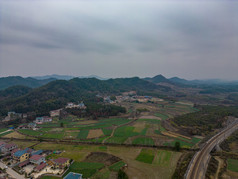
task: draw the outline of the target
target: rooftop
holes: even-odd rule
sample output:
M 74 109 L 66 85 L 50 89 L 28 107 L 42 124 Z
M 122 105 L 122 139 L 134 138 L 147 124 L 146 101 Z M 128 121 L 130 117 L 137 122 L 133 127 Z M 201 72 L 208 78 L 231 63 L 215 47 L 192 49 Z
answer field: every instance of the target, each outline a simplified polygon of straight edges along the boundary
M 55 159 L 54 162 L 56 163 L 63 164 L 69 160 L 68 158 L 57 158 L 59 159 Z
M 22 167 L 28 164 L 29 162 L 29 160 L 25 160 L 27 161 L 22 162 L 17 166 Z
M 30 157 L 30 160 L 38 160 L 42 158 L 44 156 L 38 155 L 34 155 Z
M 12 148 L 10 147 L 17 146 L 15 144 L 11 143 L 7 144 L 4 146 L 6 149 Z
M 6 144 L 5 142 L 1 141 L 0 142 L 0 146 Z
M 23 150 L 19 150 L 14 153 L 15 158 L 16 157 L 20 157 L 24 154 L 27 153 L 27 152 L 29 148 L 27 148 Z
M 47 164 L 45 163 L 43 163 L 39 165 L 34 169 L 38 170 L 41 170 L 46 167 Z

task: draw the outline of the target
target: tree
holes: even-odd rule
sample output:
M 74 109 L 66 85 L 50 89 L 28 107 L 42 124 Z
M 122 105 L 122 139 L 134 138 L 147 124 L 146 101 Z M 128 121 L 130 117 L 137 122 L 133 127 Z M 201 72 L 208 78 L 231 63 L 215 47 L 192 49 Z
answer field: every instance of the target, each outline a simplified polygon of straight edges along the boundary
M 120 169 L 118 172 L 118 179 L 128 179 L 128 177 L 124 171 Z
M 177 141 L 176 143 L 175 141 L 175 146 L 174 146 L 176 151 L 180 151 L 181 145 L 179 144 L 181 143 Z
M 62 121 L 60 124 L 60 128 L 61 126 L 63 129 L 64 125 Z

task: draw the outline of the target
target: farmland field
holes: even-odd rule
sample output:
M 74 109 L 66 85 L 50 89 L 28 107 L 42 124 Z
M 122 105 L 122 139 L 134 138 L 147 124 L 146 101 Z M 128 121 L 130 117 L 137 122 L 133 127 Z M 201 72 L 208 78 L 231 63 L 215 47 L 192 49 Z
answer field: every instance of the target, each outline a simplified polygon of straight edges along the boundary
M 234 172 L 238 172 L 238 160 L 234 159 L 229 159 L 227 160 L 228 164 L 227 169 Z
M 153 160 L 154 160 L 155 152 L 154 150 L 150 149 L 142 149 L 140 153 L 137 157 L 136 160 L 142 162 L 152 164 Z
M 153 163 L 154 164 L 156 164 L 162 166 L 169 166 L 171 158 L 173 152 L 169 151 L 161 150 L 162 151 L 158 151 Z
M 93 138 L 99 137 L 104 135 L 101 129 L 93 129 L 95 130 L 90 130 L 87 137 L 88 139 Z
M 119 171 L 119 169 L 123 167 L 124 165 L 125 167 L 125 163 L 122 161 L 120 161 L 110 166 L 109 169 L 113 171 Z
M 20 133 L 37 138 L 47 139 L 45 138 L 62 140 L 65 139 L 75 141 L 96 143 L 115 144 L 144 145 L 153 146 L 151 145 L 161 146 L 161 145 L 174 147 L 175 142 L 180 141 L 181 147 L 188 148 L 195 146 L 201 140 L 192 136 L 187 137 L 174 132 L 173 134 L 166 125 L 164 121 L 174 116 L 194 111 L 196 110 L 191 104 L 181 103 L 177 103 L 166 101 L 161 101 L 156 104 L 144 103 L 140 104 L 134 103 L 136 104 L 129 103 L 129 108 L 135 111 L 138 109 L 143 109 L 148 108 L 146 112 L 142 112 L 138 117 L 131 118 L 129 117 L 107 118 L 95 120 L 82 118 L 79 119 L 75 116 L 71 115 L 61 120 L 56 118 L 50 123 L 41 124 L 39 130 L 23 129 L 17 129 Z
M 1 128 L 0 131 L 1 134 L 3 132 L 9 129 L 6 128 Z
M 80 173 L 83 174 L 83 177 L 87 178 L 92 176 L 94 174 L 100 169 L 104 167 L 104 164 L 100 163 L 84 162 L 74 162 L 71 166 L 70 164 L 69 170 L 63 175 L 65 176 L 70 172 Z
M 2 137 L 12 133 L 14 131 L 8 131 L 6 132 L 2 132 L 0 135 L 0 137 Z
M 132 144 L 138 144 L 151 146 L 155 144 L 154 143 L 153 139 L 145 137 L 139 137 L 135 139 L 132 141 Z
M 89 178 L 96 178 L 96 176 L 105 176 L 106 179 L 110 174 L 110 172 L 114 172 L 114 167 L 116 171 L 121 165 L 123 161 L 125 163 L 128 165 L 126 172 L 130 178 L 136 177 L 139 178 L 144 177 L 142 178 L 147 178 L 156 179 L 158 175 L 162 177 L 160 178 L 170 179 L 176 167 L 177 162 L 182 153 L 167 151 L 172 152 L 170 160 L 162 156 L 163 161 L 166 165 L 162 165 L 157 163 L 157 157 L 160 150 L 154 149 L 142 149 L 139 147 L 124 147 L 108 146 L 86 145 L 81 145 L 83 144 L 78 145 L 60 144 L 47 143 L 43 142 L 35 146 L 34 149 L 39 150 L 37 149 L 57 150 L 66 151 L 59 154 L 55 154 L 50 156 L 53 158 L 65 157 L 74 159 L 78 163 L 85 161 L 86 157 L 92 152 L 105 152 L 113 155 L 122 159 L 122 162 L 116 163 L 99 171 L 98 171 Z M 91 168 L 89 174 L 94 171 Z M 170 161 L 169 162 L 168 166 L 166 161 Z M 150 156 L 148 161 L 147 156 Z

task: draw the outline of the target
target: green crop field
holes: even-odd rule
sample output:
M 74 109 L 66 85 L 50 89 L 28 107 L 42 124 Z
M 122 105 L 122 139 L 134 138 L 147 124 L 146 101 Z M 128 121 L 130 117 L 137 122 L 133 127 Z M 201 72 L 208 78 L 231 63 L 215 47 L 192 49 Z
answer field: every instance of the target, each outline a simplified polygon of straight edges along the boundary
M 234 159 L 230 159 L 230 157 L 227 161 L 228 163 L 228 167 L 227 165 L 228 170 L 235 172 L 238 172 L 238 160 Z
M 62 139 L 64 137 L 64 133 L 46 133 L 44 134 L 40 137 L 47 138 L 51 138 L 58 139 Z
M 110 136 L 112 132 L 112 129 L 103 128 L 102 130 L 104 134 L 105 135 L 106 135 Z
M 38 136 L 39 136 L 43 133 L 42 132 L 38 131 L 35 131 L 27 129 L 19 129 L 19 132 L 27 135 Z
M 155 113 L 155 116 L 159 117 L 163 120 L 168 119 L 170 117 L 167 115 L 159 113 Z
M 5 128 L 1 128 L 0 131 L 0 133 L 5 131 L 9 129 Z
M 88 135 L 89 131 L 87 130 L 80 130 L 80 131 L 77 137 L 79 139 L 86 139 Z
M 141 122 L 145 122 L 153 124 L 161 124 L 161 121 L 157 119 L 139 119 L 136 121 Z
M 101 170 L 91 177 L 91 179 L 109 179 L 110 177 L 110 173 L 111 173 L 108 168 L 105 168 Z
M 116 129 L 114 133 L 114 137 L 130 137 L 138 135 L 138 133 L 136 132 L 134 132 L 134 127 L 130 126 L 122 126 L 124 127 L 120 127 Z
M 104 142 L 108 143 L 112 143 L 123 144 L 127 139 L 127 137 L 112 137 L 108 139 Z
M 102 143 L 104 139 L 108 138 L 108 136 L 103 136 L 103 137 L 92 139 L 91 139 L 84 140 L 90 142 Z
M 158 151 L 153 163 L 154 164 L 161 166 L 168 166 L 170 163 L 171 158 L 172 154 L 172 152 L 170 151 L 160 150 Z
M 132 144 L 138 144 L 152 146 L 154 145 L 154 142 L 152 138 L 144 137 L 140 137 L 135 139 L 132 141 Z
M 94 174 L 100 169 L 104 167 L 104 164 L 100 163 L 83 162 L 74 162 L 71 166 L 70 164 L 69 170 L 63 175 L 65 176 L 70 172 L 80 173 L 84 175 L 83 176 L 84 178 L 88 178 L 92 176 Z
M 152 164 L 153 160 L 154 160 L 155 152 L 154 150 L 150 149 L 142 149 L 140 153 L 137 157 L 136 160 L 142 162 Z
M 115 171 L 119 171 L 124 165 L 125 167 L 125 163 L 122 161 L 120 161 L 110 166 L 109 167 L 110 170 Z
M 13 132 L 14 131 L 7 131 L 9 132 L 5 132 L 1 134 L 0 133 L 0 137 L 4 136 Z
M 177 142 L 180 142 L 181 147 L 185 148 L 189 148 L 193 146 L 194 144 L 180 140 L 176 138 L 173 140 L 174 141 L 167 143 L 169 142 L 165 142 L 164 145 L 167 146 L 175 146 L 176 141 Z

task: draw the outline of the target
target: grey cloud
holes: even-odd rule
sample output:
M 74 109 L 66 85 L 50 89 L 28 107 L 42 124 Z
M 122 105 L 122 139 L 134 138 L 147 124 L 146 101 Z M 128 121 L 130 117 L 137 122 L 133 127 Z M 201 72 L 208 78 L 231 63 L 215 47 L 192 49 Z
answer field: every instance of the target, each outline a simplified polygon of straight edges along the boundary
M 212 1 L 199 3 L 198 1 L 184 1 L 180 2 L 154 1 L 150 3 L 142 1 L 138 2 L 131 2 L 117 1 L 113 2 L 99 1 L 60 1 L 59 3 L 52 1 L 21 1 L 21 3 L 0 1 L 0 63 L 7 68 L 1 70 L 0 75 L 15 73 L 25 74 L 25 69 L 30 60 L 37 61 L 41 56 L 45 58 L 38 63 L 45 63 L 49 60 L 61 59 L 60 63 L 66 72 L 84 76 L 87 73 L 100 75 L 107 74 L 107 77 L 116 76 L 139 76 L 162 73 L 168 76 L 178 76 L 192 78 L 206 78 L 219 76 L 221 71 L 230 71 L 229 66 L 233 68 L 238 66 L 236 59 L 238 44 L 238 7 L 238 3 L 229 1 Z M 6 70 L 14 58 L 14 52 L 22 63 L 16 70 Z M 58 73 L 57 69 L 53 67 L 40 73 Z M 226 73 L 223 78 L 235 78 L 234 74 Z M 27 48 L 31 49 L 36 55 L 26 54 Z M 75 68 L 78 66 L 82 67 L 80 72 Z M 217 70 L 211 69 L 214 64 Z M 6 53 L 13 51 L 11 55 Z M 200 64 L 207 64 L 206 67 Z

